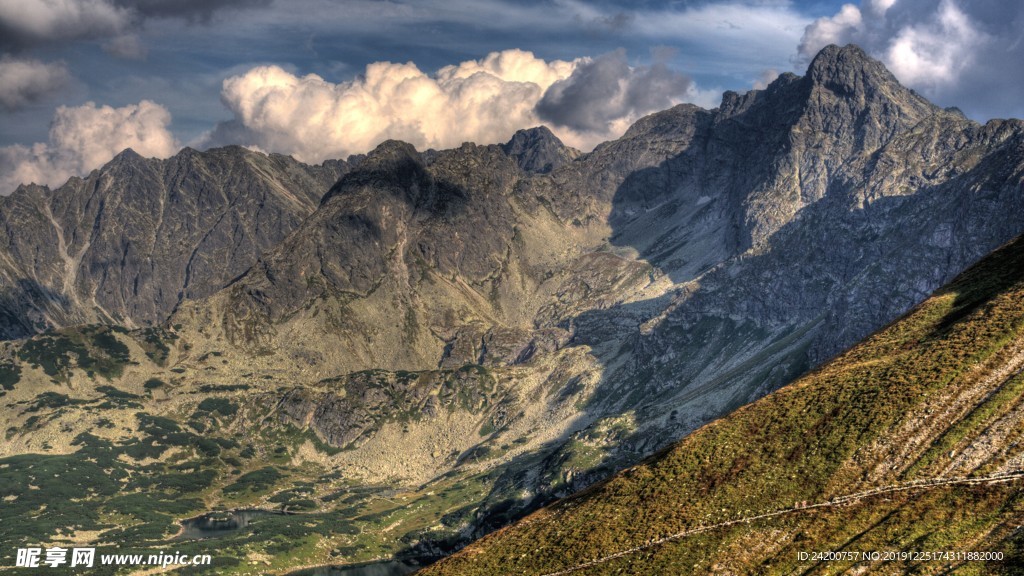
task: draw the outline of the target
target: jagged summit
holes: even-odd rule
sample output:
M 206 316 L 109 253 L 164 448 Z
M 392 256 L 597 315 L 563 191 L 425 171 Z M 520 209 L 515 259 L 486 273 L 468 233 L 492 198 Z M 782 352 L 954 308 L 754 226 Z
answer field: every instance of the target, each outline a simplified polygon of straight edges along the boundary
M 321 206 L 326 204 L 332 199 L 349 191 L 370 186 L 374 186 L 400 194 L 431 187 L 426 175 L 424 157 L 412 144 L 397 140 L 386 140 L 371 151 L 360 161 L 359 166 L 340 179 L 322 198 L 320 202 Z
M 413 145 L 404 141 L 393 139 L 389 139 L 382 142 L 367 154 L 366 161 L 371 162 L 374 160 L 384 160 L 393 158 L 418 157 L 419 153 Z
M 524 171 L 543 174 L 548 173 L 578 157 L 580 152 L 567 146 L 544 125 L 532 128 L 518 130 L 508 142 L 502 145 L 502 149 L 515 160 Z
M 165 159 L 160 159 L 143 156 L 129 146 L 118 153 L 109 161 L 95 170 L 100 174 L 108 174 L 119 171 L 130 171 L 149 166 L 158 170 L 160 166 L 202 163 L 215 163 L 234 162 L 255 153 L 246 148 L 238 145 L 230 145 L 201 151 L 187 146 L 180 149 L 173 155 Z
M 0 195 L 0 202 L 3 202 L 5 198 L 30 195 L 42 195 L 49 194 L 51 191 L 48 186 L 34 183 L 29 183 L 25 184 L 20 184 L 10 195 L 6 196 Z
M 127 147 L 112 158 L 112 162 L 119 161 L 128 161 L 138 159 L 143 159 L 144 157 L 135 151 L 132 147 Z
M 155 159 L 144 157 L 129 147 L 116 154 L 112 159 L 103 165 L 91 171 L 89 175 L 97 175 L 104 177 L 121 179 L 128 178 L 137 178 L 141 172 L 147 172 L 151 162 L 159 162 Z M 77 177 L 73 176 L 68 182 L 75 182 Z M 172 156 L 169 160 L 173 161 L 177 156 Z
M 546 125 L 539 125 L 535 127 L 517 130 L 513 137 L 503 146 L 506 148 L 513 147 L 518 143 L 529 143 L 541 141 L 554 141 L 561 145 L 562 141 L 556 137 Z
M 814 85 L 822 86 L 839 94 L 848 96 L 869 94 L 879 91 L 890 91 L 889 97 L 898 96 L 904 98 L 912 94 L 910 90 L 901 86 L 893 74 L 880 62 L 872 58 L 857 45 L 850 44 L 842 47 L 830 45 L 822 49 L 811 62 L 806 73 L 806 79 Z M 920 102 L 925 103 L 924 99 L 914 95 Z
M 169 159 L 144 158 L 129 147 L 84 178 L 73 177 L 50 193 L 44 187 L 24 186 L 4 200 L 0 228 L 4 242 L 0 243 L 0 314 L 20 320 L 0 326 L 0 337 L 20 337 L 47 327 L 100 321 L 135 326 L 156 323 L 165 319 L 182 299 L 207 296 L 253 265 L 260 253 L 276 245 L 315 209 L 322 192 L 348 169 L 342 162 L 332 161 L 320 166 L 308 166 L 286 157 L 272 158 L 237 146 L 201 152 L 186 148 Z

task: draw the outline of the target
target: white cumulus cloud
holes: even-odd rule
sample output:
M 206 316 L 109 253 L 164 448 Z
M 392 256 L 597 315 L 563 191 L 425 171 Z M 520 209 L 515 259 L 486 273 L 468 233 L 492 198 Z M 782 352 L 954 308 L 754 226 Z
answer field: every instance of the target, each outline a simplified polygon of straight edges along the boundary
M 368 151 L 385 139 L 401 139 L 421 149 L 455 147 L 464 142 L 491 143 L 505 142 L 516 130 L 546 122 L 567 144 L 587 150 L 600 141 L 618 136 L 641 115 L 697 95 L 690 80 L 660 64 L 648 67 L 629 67 L 621 51 L 604 57 L 546 61 L 525 50 L 511 49 L 441 69 L 430 75 L 411 63 L 376 62 L 367 66 L 364 73 L 350 82 L 333 83 L 315 74 L 298 76 L 278 66 L 260 66 L 223 81 L 222 100 L 234 115 L 233 120 L 222 123 L 199 141 L 198 146 L 241 144 L 268 151 L 290 154 L 303 161 L 314 162 Z M 613 106 L 600 96 L 613 97 Z
M 929 86 L 940 86 L 957 81 L 962 70 L 972 65 L 978 49 L 985 39 L 984 34 L 977 29 L 968 16 L 950 0 L 943 0 L 938 10 L 930 20 L 901 28 L 891 41 L 885 56 L 894 73 L 908 83 Z
M 465 141 L 496 142 L 509 138 L 518 129 L 538 123 L 533 107 L 552 83 L 569 76 L 578 63 L 561 61 L 546 62 L 523 50 L 507 50 L 482 59 L 445 67 L 430 76 L 412 63 L 377 62 L 367 66 L 364 73 L 350 82 L 332 83 L 315 74 L 297 76 L 277 66 L 260 66 L 223 81 L 222 99 L 236 118 L 217 127 L 205 142 L 210 145 L 238 143 L 292 155 L 303 161 L 313 162 L 365 152 L 388 138 L 404 140 L 420 148 L 451 148 Z
M 171 115 L 164 107 L 150 101 L 144 100 L 136 104 L 116 108 L 89 103 L 78 107 L 61 107 L 57 109 L 50 130 L 48 143 L 37 143 L 31 146 L 15 145 L 0 148 L 0 193 L 9 194 L 21 183 L 34 183 L 55 186 L 61 184 L 73 175 L 82 175 L 102 165 L 126 148 L 131 148 L 141 155 L 149 157 L 167 157 L 174 154 L 180 146 L 168 128 L 171 121 Z

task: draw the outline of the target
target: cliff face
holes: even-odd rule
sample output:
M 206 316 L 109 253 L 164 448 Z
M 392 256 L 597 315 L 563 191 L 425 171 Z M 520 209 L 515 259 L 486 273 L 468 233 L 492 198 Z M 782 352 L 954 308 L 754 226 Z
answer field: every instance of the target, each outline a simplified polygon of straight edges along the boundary
M 0 200 L 0 217 L 4 232 L 0 253 L 5 337 L 23 336 L 47 327 L 99 321 L 130 326 L 163 322 L 183 299 L 207 297 L 253 265 L 259 254 L 277 244 L 314 210 L 323 191 L 347 169 L 347 163 L 335 161 L 316 167 L 303 165 L 287 157 L 263 155 L 235 147 L 202 152 L 186 149 L 168 160 L 143 159 L 129 149 L 84 179 L 75 178 L 54 191 L 35 186 L 19 188 L 12 196 Z
M 655 244 L 641 244 L 640 253 L 679 283 L 666 309 L 643 325 L 633 341 L 633 363 L 610 377 L 609 395 L 634 394 L 639 406 L 652 397 L 669 402 L 681 415 L 706 414 L 682 426 L 688 429 L 703 422 L 709 407 L 714 413 L 744 404 L 826 359 L 901 314 L 975 260 L 1019 233 L 1019 224 L 999 214 L 1019 214 L 1024 205 L 1021 187 L 1024 124 L 1019 121 L 994 121 L 982 126 L 933 106 L 900 85 L 880 66 L 855 47 L 828 48 L 818 55 L 803 78 L 783 76 L 765 90 L 741 97 L 728 94 L 698 141 L 705 154 L 693 155 L 716 167 L 674 172 L 675 158 L 653 174 L 680 174 L 718 185 L 678 184 L 677 191 L 655 202 L 627 186 L 619 188 L 627 207 L 613 243 L 636 245 L 642 231 L 661 231 Z M 713 244 L 732 256 L 705 261 L 707 236 L 723 239 Z M 645 422 L 664 412 L 659 406 L 646 413 Z

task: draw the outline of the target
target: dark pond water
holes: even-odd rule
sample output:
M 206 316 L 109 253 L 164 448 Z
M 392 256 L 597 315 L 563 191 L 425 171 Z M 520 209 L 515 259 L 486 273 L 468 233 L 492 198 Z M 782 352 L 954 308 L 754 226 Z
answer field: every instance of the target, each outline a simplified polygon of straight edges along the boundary
M 280 511 L 264 510 L 233 510 L 231 511 L 215 512 L 184 520 L 180 522 L 183 530 L 175 539 L 182 540 L 189 540 L 215 538 L 227 536 L 237 533 L 247 527 L 251 521 L 261 516 L 284 514 Z
M 356 565 L 340 566 L 327 566 L 297 571 L 286 576 L 406 576 L 421 567 L 420 565 L 395 561 L 383 561 Z

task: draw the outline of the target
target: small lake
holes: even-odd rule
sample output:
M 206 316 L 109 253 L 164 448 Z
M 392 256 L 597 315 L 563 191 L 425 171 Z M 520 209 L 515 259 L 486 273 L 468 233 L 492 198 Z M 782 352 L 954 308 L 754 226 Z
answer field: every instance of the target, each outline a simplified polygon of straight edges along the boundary
M 182 531 L 174 539 L 179 540 L 190 540 L 216 538 L 236 534 L 248 526 L 250 522 L 259 517 L 264 516 L 285 514 L 281 511 L 245 509 L 219 512 L 214 512 L 181 521 Z
M 423 566 L 416 564 L 406 563 L 398 561 L 385 561 L 343 566 L 326 566 L 302 570 L 290 573 L 286 576 L 404 576 L 411 574 Z

